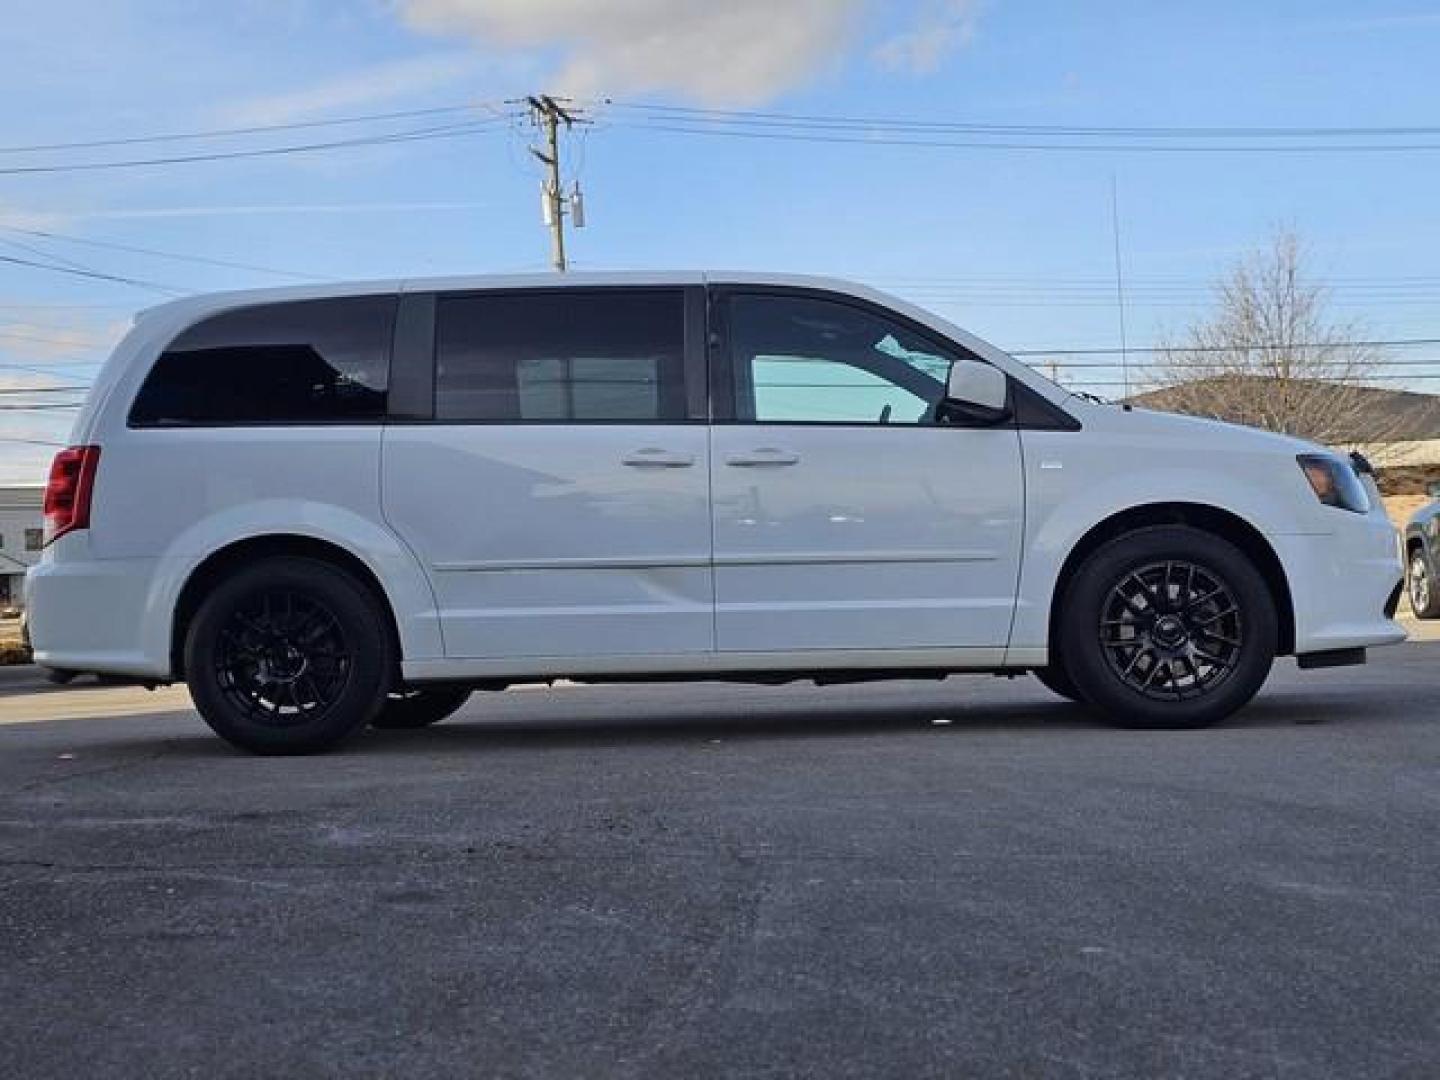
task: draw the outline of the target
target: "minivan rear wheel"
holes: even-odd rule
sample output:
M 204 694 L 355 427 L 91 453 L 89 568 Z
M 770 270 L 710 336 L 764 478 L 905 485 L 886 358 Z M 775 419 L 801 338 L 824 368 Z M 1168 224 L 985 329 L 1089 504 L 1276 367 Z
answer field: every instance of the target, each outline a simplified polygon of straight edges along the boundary
M 202 717 L 216 733 L 238 747 L 262 754 L 311 753 L 329 748 L 376 717 L 392 681 L 394 658 L 382 608 L 370 590 L 348 573 L 328 563 L 303 557 L 277 557 L 250 564 L 222 581 L 199 607 L 186 635 L 185 672 L 192 697 Z
M 1083 697 L 1114 722 L 1127 726 L 1177 729 L 1205 726 L 1226 718 L 1253 698 L 1270 671 L 1278 643 L 1278 620 L 1272 595 L 1260 573 L 1242 551 L 1221 537 L 1185 526 L 1154 526 L 1114 539 L 1093 552 L 1077 570 L 1063 596 L 1059 625 L 1065 668 Z

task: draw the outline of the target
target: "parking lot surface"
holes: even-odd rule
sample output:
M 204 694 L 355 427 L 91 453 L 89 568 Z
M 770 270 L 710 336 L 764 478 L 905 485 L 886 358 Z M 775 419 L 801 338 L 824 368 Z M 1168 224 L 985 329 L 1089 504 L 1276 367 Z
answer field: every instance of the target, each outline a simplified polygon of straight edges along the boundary
M 738 688 L 714 684 L 520 690 L 477 696 L 455 720 L 423 732 L 368 733 L 334 756 L 265 760 L 234 753 L 203 727 L 180 690 L 38 689 L 22 675 L 0 681 L 0 1069 L 6 1077 L 515 1076 L 952 1076 L 1423 1077 L 1440 1075 L 1440 645 L 1412 644 L 1374 652 L 1367 667 L 1303 673 L 1284 660 L 1257 702 L 1225 728 L 1183 734 L 1112 731 L 1023 677 L 837 687 Z

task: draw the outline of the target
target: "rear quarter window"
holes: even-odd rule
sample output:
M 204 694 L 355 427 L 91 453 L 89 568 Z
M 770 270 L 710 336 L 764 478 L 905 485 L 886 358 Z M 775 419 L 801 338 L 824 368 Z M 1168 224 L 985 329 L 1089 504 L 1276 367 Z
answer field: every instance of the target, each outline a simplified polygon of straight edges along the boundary
M 162 353 L 145 380 L 131 408 L 129 423 L 134 427 L 341 423 L 379 421 L 386 415 L 389 380 L 390 347 L 397 301 L 395 296 L 368 296 L 260 305 L 216 314 L 181 333 Z

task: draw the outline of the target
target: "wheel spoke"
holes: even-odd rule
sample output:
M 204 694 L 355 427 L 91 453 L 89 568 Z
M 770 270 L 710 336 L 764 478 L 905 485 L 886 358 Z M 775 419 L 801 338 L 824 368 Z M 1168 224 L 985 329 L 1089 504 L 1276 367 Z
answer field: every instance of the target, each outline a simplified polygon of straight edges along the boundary
M 309 686 L 309 697 L 317 708 L 322 708 L 330 703 L 329 696 L 322 692 L 315 680 L 313 675 L 307 672 L 302 678 L 304 684 Z
M 1185 606 L 1185 611 L 1188 612 L 1200 607 L 1212 600 L 1225 594 L 1227 591 L 1224 586 L 1217 586 L 1215 589 L 1193 600 Z
M 1148 671 L 1140 687 L 1142 690 L 1148 689 L 1154 680 L 1156 675 L 1163 666 L 1168 671 L 1169 667 L 1168 662 L 1162 661 L 1157 658 Z
M 1211 630 L 1203 630 L 1200 636 L 1210 641 L 1216 641 L 1234 648 L 1240 648 L 1242 644 L 1240 640 L 1232 638 Z
M 1159 609 L 1159 598 L 1150 585 L 1137 573 L 1132 573 L 1129 578 L 1138 584 L 1148 603 L 1150 605 L 1149 610 L 1154 611 Z
M 1189 655 L 1183 654 L 1177 658 L 1177 663 L 1183 664 L 1189 670 L 1189 674 L 1193 681 L 1193 684 L 1197 689 L 1200 681 L 1200 673 L 1192 658 Z M 1179 686 L 1178 681 L 1176 685 L 1177 692 L 1177 696 L 1183 699 L 1185 695 L 1185 690 Z
M 1215 622 L 1232 614 L 1238 614 L 1238 607 L 1233 605 L 1201 619 L 1194 620 L 1194 625 L 1199 628 L 1207 627 Z
M 1225 670 L 1229 670 L 1231 665 L 1229 660 L 1196 647 L 1193 651 L 1195 656 L 1210 663 L 1216 667 Z
M 1147 655 L 1152 656 L 1154 655 L 1153 651 L 1147 648 L 1142 647 L 1136 649 L 1135 653 L 1122 672 L 1122 677 L 1127 678 L 1136 667 L 1140 660 Z

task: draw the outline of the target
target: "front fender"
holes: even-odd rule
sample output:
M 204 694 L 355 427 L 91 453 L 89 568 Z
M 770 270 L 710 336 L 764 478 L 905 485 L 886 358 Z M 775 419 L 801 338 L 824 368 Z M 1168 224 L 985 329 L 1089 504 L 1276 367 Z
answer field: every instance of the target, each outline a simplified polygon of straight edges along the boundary
M 1226 512 L 1250 524 L 1264 536 L 1326 534 L 1324 523 L 1297 511 L 1290 476 L 1274 468 L 1274 457 L 1262 456 L 1248 469 L 1237 469 L 1232 461 L 1219 468 L 1160 463 L 1117 468 L 1115 447 L 1105 453 L 1091 452 L 1056 435 L 1026 440 L 1026 539 L 1010 645 L 1015 662 L 1043 662 L 1048 645 L 1050 614 L 1061 570 L 1069 555 L 1088 533 L 1119 514 L 1149 506 L 1185 504 Z

